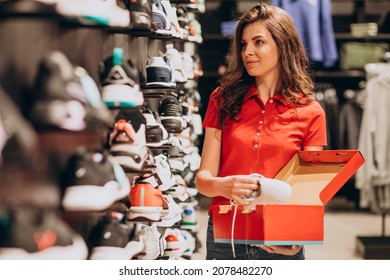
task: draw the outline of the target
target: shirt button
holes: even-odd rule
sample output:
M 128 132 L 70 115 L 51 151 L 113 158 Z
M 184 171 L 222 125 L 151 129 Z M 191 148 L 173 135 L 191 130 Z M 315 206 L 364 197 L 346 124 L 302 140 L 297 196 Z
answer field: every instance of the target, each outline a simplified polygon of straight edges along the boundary
M 268 102 L 272 104 L 273 102 L 273 100 L 271 100 Z
M 262 126 L 263 122 L 262 120 L 258 122 L 260 123 L 258 124 L 261 124 Z
M 265 110 L 262 110 L 263 115 L 265 112 Z
M 260 132 L 258 132 L 257 131 L 256 136 L 260 136 Z
M 258 144 L 255 144 L 254 147 L 256 150 L 258 148 Z

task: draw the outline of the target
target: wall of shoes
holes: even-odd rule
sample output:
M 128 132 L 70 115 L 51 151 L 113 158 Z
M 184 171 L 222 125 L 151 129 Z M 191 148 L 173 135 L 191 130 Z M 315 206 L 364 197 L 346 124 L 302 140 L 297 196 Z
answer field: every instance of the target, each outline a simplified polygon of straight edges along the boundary
M 202 39 L 201 27 L 197 19 L 200 13 L 205 13 L 205 2 L 198 0 L 9 0 L 0 2 L 0 259 L 190 259 L 199 248 L 197 217 L 198 203 L 194 177 L 200 163 L 199 138 L 202 134 L 201 117 L 199 113 L 201 102 L 196 80 L 202 75 L 201 61 L 197 51 Z

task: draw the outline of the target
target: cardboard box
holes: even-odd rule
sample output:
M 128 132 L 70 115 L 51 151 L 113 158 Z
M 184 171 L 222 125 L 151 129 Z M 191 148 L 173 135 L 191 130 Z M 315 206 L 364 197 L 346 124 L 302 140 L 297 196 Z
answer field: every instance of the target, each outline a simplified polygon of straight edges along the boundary
M 323 151 L 303 151 L 295 155 L 281 171 L 274 177 L 288 183 L 292 186 L 292 195 L 290 200 L 287 204 L 271 205 L 256 205 L 256 209 L 249 213 L 243 213 L 242 206 L 224 205 L 217 205 L 212 207 L 215 242 L 224 243 L 231 243 L 233 237 L 235 244 L 257 244 L 280 245 L 307 244 L 322 244 L 324 239 L 324 207 L 337 192 L 353 175 L 364 162 L 361 152 L 354 150 L 325 150 Z M 232 237 L 232 227 L 234 214 L 236 214 L 234 221 L 234 232 Z

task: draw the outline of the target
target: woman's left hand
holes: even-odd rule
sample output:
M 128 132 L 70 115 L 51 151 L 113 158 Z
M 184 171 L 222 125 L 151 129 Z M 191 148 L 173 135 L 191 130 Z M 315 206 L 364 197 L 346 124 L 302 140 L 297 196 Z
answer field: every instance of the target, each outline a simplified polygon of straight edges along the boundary
M 292 256 L 296 254 L 301 250 L 301 246 L 300 245 L 286 246 L 278 246 L 260 245 L 252 245 L 260 248 L 268 252 L 269 253 L 275 253 L 279 254 Z

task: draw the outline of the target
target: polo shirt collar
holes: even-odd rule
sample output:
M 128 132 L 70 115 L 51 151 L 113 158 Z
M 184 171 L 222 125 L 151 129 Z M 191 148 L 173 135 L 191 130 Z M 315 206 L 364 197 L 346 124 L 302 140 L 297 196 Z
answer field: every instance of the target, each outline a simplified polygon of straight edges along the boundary
M 277 101 L 283 105 L 290 108 L 295 107 L 300 105 L 297 104 L 295 105 L 291 103 L 285 99 L 284 100 L 283 96 L 279 93 L 270 98 L 273 100 L 275 100 Z M 261 99 L 259 97 L 257 88 L 253 85 L 249 88 L 249 89 L 247 93 L 244 98 L 244 102 L 245 101 L 253 97 Z M 302 98 L 307 98 L 303 96 L 302 94 Z

